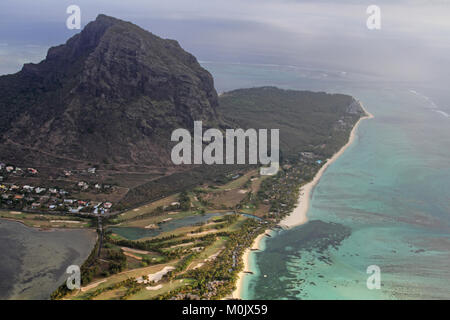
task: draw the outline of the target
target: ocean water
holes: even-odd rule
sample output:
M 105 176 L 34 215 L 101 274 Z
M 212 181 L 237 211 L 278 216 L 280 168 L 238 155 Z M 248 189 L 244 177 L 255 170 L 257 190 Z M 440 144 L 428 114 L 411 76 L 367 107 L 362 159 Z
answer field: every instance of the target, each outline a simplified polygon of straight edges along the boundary
M 66 268 L 71 265 L 81 265 L 89 255 L 96 242 L 96 231 L 79 229 L 43 231 L 34 228 L 30 228 L 18 222 L 0 219 L 0 299 L 40 299 L 49 299 L 52 292 L 67 279 Z
M 214 76 L 219 91 L 263 85 L 273 85 L 286 88 L 348 93 L 361 100 L 375 118 L 363 121 L 357 131 L 357 139 L 336 162 L 329 166 L 313 192 L 308 213 L 309 223 L 289 230 L 272 232 L 272 237 L 264 240 L 263 250 L 250 253 L 251 269 L 256 273 L 244 277 L 243 299 L 450 299 L 450 117 L 450 98 L 444 89 L 431 85 L 383 83 L 377 79 L 369 82 L 356 75 L 346 74 L 345 78 L 331 75 L 325 79 L 290 68 L 275 66 L 260 66 L 240 65 L 227 68 L 220 64 L 204 64 Z M 368 266 L 376 266 L 380 269 L 381 289 L 367 289 Z

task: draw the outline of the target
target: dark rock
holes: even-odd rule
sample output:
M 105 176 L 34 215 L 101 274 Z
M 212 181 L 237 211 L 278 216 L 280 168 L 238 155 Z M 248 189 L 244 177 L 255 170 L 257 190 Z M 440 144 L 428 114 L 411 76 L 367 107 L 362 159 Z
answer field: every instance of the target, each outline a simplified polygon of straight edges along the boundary
M 100 14 L 95 21 L 89 23 L 82 32 L 72 37 L 64 44 L 49 49 L 45 60 L 37 64 L 25 64 L 19 73 L 0 77 L 0 151 L 2 159 L 32 165 L 61 163 L 67 165 L 72 161 L 88 161 L 96 164 L 108 158 L 109 163 L 135 163 L 153 165 L 170 165 L 170 149 L 168 144 L 172 130 L 182 127 L 192 131 L 194 120 L 203 120 L 204 127 L 221 126 L 222 122 L 217 114 L 218 100 L 211 74 L 201 67 L 194 56 L 184 51 L 176 41 L 163 39 L 131 23 Z

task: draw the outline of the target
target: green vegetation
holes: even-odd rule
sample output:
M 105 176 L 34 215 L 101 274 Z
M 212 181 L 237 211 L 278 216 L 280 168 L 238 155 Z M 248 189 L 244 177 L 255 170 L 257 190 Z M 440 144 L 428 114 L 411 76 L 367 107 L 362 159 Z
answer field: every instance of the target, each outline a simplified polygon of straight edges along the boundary
M 224 214 L 194 226 L 180 227 L 169 232 L 164 232 L 155 237 L 132 240 L 125 239 L 106 231 L 103 236 L 103 246 L 100 257 L 92 254 L 82 269 L 83 284 L 104 279 L 105 283 L 72 298 L 94 299 L 220 299 L 230 294 L 234 288 L 238 273 L 243 269 L 242 254 L 251 244 L 257 235 L 273 227 L 296 206 L 300 186 L 311 180 L 326 160 L 346 143 L 351 129 L 362 113 L 354 104 L 353 98 L 343 95 L 280 90 L 275 88 L 257 88 L 234 91 L 221 96 L 221 105 L 228 124 L 233 127 L 252 128 L 279 128 L 282 158 L 280 169 L 276 176 L 261 177 L 254 166 L 200 166 L 184 172 L 163 177 L 131 190 L 122 204 L 136 204 L 144 198 L 157 200 L 151 203 L 126 212 L 119 216 L 104 220 L 104 227 L 113 224 L 137 227 L 156 227 L 169 220 L 178 219 L 192 215 L 223 210 Z M 159 280 L 154 290 L 147 290 L 143 282 L 136 281 L 136 277 L 146 278 L 142 267 L 150 266 L 154 272 L 168 265 L 175 267 Z M 67 295 L 67 291 L 55 292 L 53 298 L 61 298 Z M 236 213 L 247 213 L 258 217 L 248 218 Z M 150 281 L 146 285 L 155 286 L 156 282 Z
M 252 166 L 246 165 L 206 165 L 204 166 L 195 166 L 190 170 L 175 173 L 171 175 L 162 177 L 151 181 L 131 189 L 121 201 L 120 203 L 126 207 L 136 207 L 144 204 L 150 201 L 155 201 L 173 194 L 194 188 L 204 183 L 210 183 L 223 184 L 230 181 L 230 176 L 249 169 Z
M 348 139 L 350 130 L 363 113 L 362 109 L 355 111 L 349 109 L 354 100 L 351 96 L 340 94 L 329 94 L 322 92 L 318 93 L 307 91 L 284 90 L 273 87 L 263 87 L 261 88 L 241 89 L 225 93 L 220 98 L 220 106 L 225 118 L 231 127 L 241 128 L 270 129 L 280 129 L 280 147 L 283 159 L 298 159 L 299 152 L 310 151 L 322 157 L 329 157 L 339 150 Z

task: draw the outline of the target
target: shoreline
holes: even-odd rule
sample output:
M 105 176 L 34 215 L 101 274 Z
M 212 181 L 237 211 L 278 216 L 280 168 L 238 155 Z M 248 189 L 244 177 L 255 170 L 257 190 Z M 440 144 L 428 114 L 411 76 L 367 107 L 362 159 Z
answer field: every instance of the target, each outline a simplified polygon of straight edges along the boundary
M 365 113 L 365 115 L 359 118 L 351 130 L 347 143 L 328 160 L 324 164 L 319 170 L 314 177 L 313 180 L 307 183 L 300 188 L 297 204 L 298 204 L 290 214 L 279 222 L 278 225 L 283 228 L 290 228 L 301 225 L 307 222 L 307 212 L 309 208 L 310 196 L 314 188 L 319 181 L 328 166 L 338 159 L 354 141 L 356 137 L 356 132 L 362 120 L 375 118 L 372 114 L 365 109 L 362 103 L 358 101 L 359 105 Z M 242 299 L 243 281 L 246 274 L 245 271 L 250 271 L 250 254 L 253 249 L 260 249 L 260 242 L 266 235 L 267 231 L 271 231 L 268 229 L 256 237 L 251 246 L 244 251 L 243 256 L 244 268 L 238 275 L 238 279 L 236 283 L 236 288 L 232 294 L 232 299 Z
M 44 232 L 64 231 L 69 230 L 91 230 L 96 233 L 96 229 L 95 228 L 87 227 L 52 227 L 46 228 L 34 226 L 27 225 L 23 220 L 6 217 L 0 217 L 0 221 L 3 220 L 12 222 L 16 222 L 28 228 L 35 230 L 35 231 Z
M 365 109 L 360 101 L 359 104 L 366 115 L 359 118 L 353 127 L 350 133 L 349 138 L 346 144 L 330 158 L 329 158 L 319 170 L 311 181 L 302 186 L 299 191 L 299 195 L 297 203 L 298 204 L 290 214 L 278 223 L 279 226 L 285 228 L 290 228 L 304 224 L 308 221 L 307 216 L 311 195 L 314 188 L 317 184 L 328 167 L 330 165 L 337 160 L 354 141 L 356 137 L 356 132 L 362 120 L 374 118 L 372 114 Z
M 244 267 L 242 271 L 238 273 L 238 279 L 236 283 L 236 289 L 232 292 L 231 297 L 233 299 L 241 299 L 242 293 L 243 284 L 244 276 L 246 275 L 245 271 L 251 271 L 250 268 L 250 254 L 254 248 L 255 249 L 260 250 L 260 244 L 261 240 L 265 237 L 268 231 L 270 232 L 270 229 L 266 229 L 263 233 L 259 234 L 254 240 L 251 246 L 245 249 L 245 250 L 242 257 L 244 265 Z

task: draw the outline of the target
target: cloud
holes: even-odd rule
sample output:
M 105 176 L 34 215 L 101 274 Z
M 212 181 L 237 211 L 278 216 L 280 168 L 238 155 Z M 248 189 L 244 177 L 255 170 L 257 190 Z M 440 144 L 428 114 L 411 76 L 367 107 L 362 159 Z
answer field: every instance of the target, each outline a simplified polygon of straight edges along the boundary
M 125 2 L 117 0 L 102 0 L 96 1 L 80 0 L 76 3 L 82 8 L 82 25 L 93 19 L 101 12 L 133 22 L 161 36 L 176 39 L 188 50 L 204 60 L 216 60 L 240 62 L 273 63 L 284 63 L 341 70 L 357 70 L 361 72 L 377 74 L 382 77 L 404 80 L 420 80 L 443 76 L 450 73 L 445 65 L 449 65 L 450 37 L 450 8 L 448 2 L 443 0 L 376 0 L 348 0 L 344 1 L 318 0 L 301 1 L 297 0 L 150 0 L 146 1 L 132 0 Z M 65 29 L 66 7 L 73 2 L 50 0 L 39 1 L 24 0 L 3 4 L 0 18 L 8 28 L 0 29 L 0 39 L 8 43 L 18 41 L 43 45 L 53 45 L 63 42 L 75 32 Z M 381 7 L 382 27 L 381 31 L 371 31 L 366 28 L 366 7 L 375 2 Z

